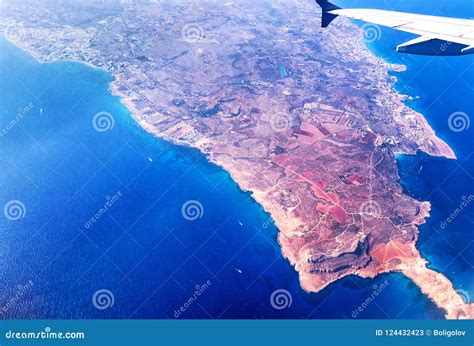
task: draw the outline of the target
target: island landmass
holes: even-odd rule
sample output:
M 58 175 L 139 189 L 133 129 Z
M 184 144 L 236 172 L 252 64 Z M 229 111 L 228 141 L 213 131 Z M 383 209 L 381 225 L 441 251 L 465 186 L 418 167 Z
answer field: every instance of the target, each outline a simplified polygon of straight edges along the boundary
M 400 272 L 413 281 L 450 318 L 473 318 L 474 305 L 466 303 L 443 274 L 429 268 L 416 247 L 420 225 L 429 217 L 430 203 L 418 201 L 405 194 L 399 182 L 396 154 L 416 154 L 419 150 L 431 155 L 455 159 L 455 154 L 448 145 L 437 136 L 422 115 L 404 104 L 405 97 L 392 88 L 397 79 L 389 74 L 389 70 L 403 70 L 403 66 L 388 64 L 370 52 L 363 41 L 361 29 L 347 20 L 337 19 L 329 29 L 319 29 L 320 11 L 311 1 L 242 1 L 234 2 L 122 2 L 112 5 L 99 2 L 46 3 L 39 7 L 32 2 L 5 2 L 0 17 L 0 28 L 14 33 L 9 39 L 41 62 L 52 62 L 64 59 L 81 61 L 110 72 L 114 77 L 111 88 L 143 128 L 155 135 L 178 144 L 199 149 L 209 160 L 225 169 L 243 190 L 251 192 L 253 197 L 271 216 L 280 232 L 278 238 L 283 254 L 298 272 L 302 288 L 309 292 L 317 292 L 344 276 L 350 275 L 371 278 L 382 273 Z

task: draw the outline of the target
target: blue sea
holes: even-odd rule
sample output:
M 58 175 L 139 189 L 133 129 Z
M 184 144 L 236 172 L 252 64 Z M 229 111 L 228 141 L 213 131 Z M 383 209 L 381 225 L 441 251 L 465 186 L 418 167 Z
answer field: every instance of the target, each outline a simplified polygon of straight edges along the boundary
M 376 300 L 363 308 L 355 318 L 442 318 L 442 312 L 409 280 L 398 274 L 382 275 L 373 280 L 351 276 L 340 280 L 318 294 L 309 294 L 300 289 L 296 272 L 281 255 L 275 225 L 248 193 L 241 191 L 224 170 L 210 163 L 196 150 L 174 145 L 148 134 L 131 117 L 130 113 L 108 90 L 112 75 L 77 62 L 65 61 L 42 65 L 16 47 L 0 38 L 0 166 L 0 206 L 4 209 L 0 219 L 0 318 L 354 318 L 354 311 L 375 291 L 379 292 Z M 398 73 L 397 89 L 404 93 L 421 96 L 411 106 L 423 112 L 433 127 L 456 151 L 458 161 L 431 158 L 423 154 L 398 158 L 403 182 L 406 192 L 421 200 L 429 200 L 433 205 L 431 219 L 421 230 L 419 247 L 433 268 L 446 274 L 459 289 L 472 293 L 472 222 L 474 218 L 472 205 L 440 232 L 440 224 L 472 189 L 473 168 L 471 129 L 454 134 L 447 126 L 448 115 L 457 110 L 473 114 L 469 100 L 473 90 L 457 75 L 469 67 L 465 80 L 472 80 L 471 58 L 430 58 L 395 55 L 391 53 L 400 36 L 383 31 L 383 39 L 370 46 L 375 52 L 392 61 L 408 64 L 408 72 Z M 467 13 L 450 4 L 436 9 L 437 14 L 455 15 Z M 422 1 L 412 1 L 408 10 L 426 11 Z M 281 304 L 271 297 L 283 292 Z M 183 213 L 183 207 L 190 204 L 196 208 Z M 455 84 L 444 92 L 442 86 Z

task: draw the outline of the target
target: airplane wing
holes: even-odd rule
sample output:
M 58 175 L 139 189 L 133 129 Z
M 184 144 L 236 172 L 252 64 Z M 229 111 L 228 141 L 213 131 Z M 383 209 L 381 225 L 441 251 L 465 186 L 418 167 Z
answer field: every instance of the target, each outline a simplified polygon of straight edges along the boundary
M 375 24 L 419 35 L 417 38 L 404 43 L 397 46 L 397 51 L 407 53 L 422 55 L 442 55 L 446 56 L 455 55 L 464 55 L 474 53 L 474 20 L 433 16 L 392 11 L 369 9 L 343 9 L 325 0 L 316 0 L 323 10 L 322 19 L 322 27 L 326 27 L 330 24 L 332 20 L 338 16 L 342 16 Z

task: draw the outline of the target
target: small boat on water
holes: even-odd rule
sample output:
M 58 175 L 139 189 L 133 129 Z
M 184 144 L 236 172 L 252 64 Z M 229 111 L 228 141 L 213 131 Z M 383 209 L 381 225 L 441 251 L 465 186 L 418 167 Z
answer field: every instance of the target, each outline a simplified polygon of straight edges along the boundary
M 233 268 L 240 274 L 242 274 L 242 270 L 241 270 L 237 268 Z

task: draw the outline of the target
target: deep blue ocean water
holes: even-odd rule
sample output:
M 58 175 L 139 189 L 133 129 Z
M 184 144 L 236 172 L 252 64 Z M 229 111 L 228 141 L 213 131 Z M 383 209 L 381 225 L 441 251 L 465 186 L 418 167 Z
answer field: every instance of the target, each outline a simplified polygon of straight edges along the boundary
M 51 64 L 39 64 L 26 53 L 0 39 L 0 129 L 8 129 L 0 138 L 0 192 L 0 206 L 17 199 L 24 205 L 24 218 L 9 221 L 2 213 L 0 220 L 0 302 L 4 318 L 174 318 L 176 313 L 199 289 L 201 293 L 178 318 L 351 318 L 352 313 L 377 287 L 386 286 L 374 302 L 368 305 L 357 318 L 441 318 L 441 312 L 408 280 L 397 274 L 380 276 L 372 281 L 348 276 L 318 294 L 307 294 L 300 289 L 296 272 L 282 256 L 276 239 L 277 231 L 267 214 L 245 193 L 240 190 L 225 171 L 207 162 L 204 156 L 195 150 L 176 146 L 154 137 L 140 128 L 116 97 L 111 96 L 107 86 L 112 77 L 104 72 L 79 63 L 64 61 Z M 472 172 L 472 165 L 459 170 L 446 188 L 452 203 L 445 202 L 446 197 L 427 193 L 432 185 L 444 180 L 456 162 L 419 156 L 400 159 L 404 185 L 410 194 L 433 203 L 432 220 L 422 229 L 420 247 L 433 266 L 449 276 L 458 287 L 470 290 L 466 266 L 455 251 L 443 246 L 443 240 L 433 236 L 435 220 L 443 219 L 468 184 L 463 171 Z M 431 107 L 426 117 L 454 149 L 460 158 L 469 156 L 468 134 L 452 134 L 445 128 L 446 112 L 453 107 L 463 109 L 462 98 L 452 107 L 452 92 L 443 104 Z M 445 229 L 443 235 L 458 251 L 472 239 L 472 230 L 460 216 Z M 421 79 L 409 80 L 410 70 L 398 75 L 400 91 L 405 86 L 420 96 L 422 91 L 433 101 L 434 97 Z M 184 219 L 181 210 L 184 202 L 198 200 L 204 209 L 202 217 L 194 221 Z M 281 311 L 271 306 L 270 297 L 276 289 L 284 289 L 291 293 L 291 305 Z M 114 304 L 106 310 L 97 309 L 92 302 L 94 293 L 105 288 L 113 294 Z M 94 129 L 93 116 L 101 111 L 112 115 L 114 126 L 109 131 L 99 132 Z M 88 228 L 84 225 L 108 202 L 112 206 Z M 421 111 L 430 101 L 423 98 L 412 105 Z M 389 55 L 390 47 L 377 42 L 374 48 Z M 416 68 L 417 58 L 408 58 L 409 63 Z M 473 260 L 467 250 L 464 257 Z M 424 168 L 418 173 L 420 163 Z

